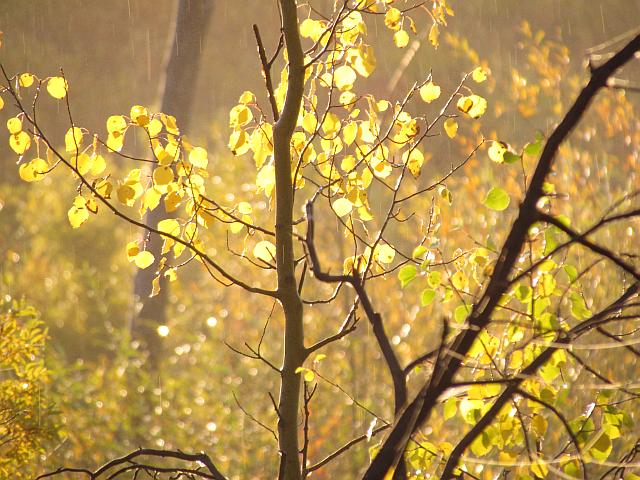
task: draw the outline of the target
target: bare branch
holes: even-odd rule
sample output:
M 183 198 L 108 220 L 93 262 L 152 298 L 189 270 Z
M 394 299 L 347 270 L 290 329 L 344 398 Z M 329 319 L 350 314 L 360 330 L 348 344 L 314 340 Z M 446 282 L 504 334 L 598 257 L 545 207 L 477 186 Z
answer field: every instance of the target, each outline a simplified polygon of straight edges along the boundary
M 36 477 L 36 480 L 40 480 L 45 478 L 49 478 L 66 473 L 82 473 L 88 476 L 92 480 L 98 480 L 102 475 L 107 475 L 109 471 L 124 465 L 128 465 L 140 457 L 149 457 L 159 459 L 173 459 L 190 462 L 198 462 L 206 467 L 211 475 L 199 475 L 204 478 L 210 478 L 216 480 L 226 480 L 225 476 L 221 474 L 208 455 L 204 453 L 192 454 L 187 453 L 177 450 L 170 450 L 150 449 L 141 448 L 121 457 L 119 457 L 108 462 L 101 467 L 94 471 L 83 469 L 63 468 Z M 160 472 L 162 467 L 156 466 L 137 464 L 139 469 L 149 468 Z M 194 469 L 190 473 L 199 473 Z M 114 478 L 111 474 L 110 478 Z

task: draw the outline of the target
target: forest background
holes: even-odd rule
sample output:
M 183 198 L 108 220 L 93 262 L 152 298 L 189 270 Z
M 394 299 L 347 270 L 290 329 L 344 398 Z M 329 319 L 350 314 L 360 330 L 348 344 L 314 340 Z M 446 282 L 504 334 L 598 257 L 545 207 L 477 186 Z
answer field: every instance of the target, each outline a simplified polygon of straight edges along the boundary
M 93 219 L 91 227 L 72 232 L 67 219 L 68 205 L 74 194 L 72 184 L 48 181 L 31 184 L 22 182 L 7 144 L 0 145 L 0 284 L 5 320 L 10 309 L 20 312 L 18 323 L 33 333 L 24 346 L 45 360 L 32 376 L 37 380 L 38 434 L 25 442 L 1 468 L 25 478 L 60 465 L 96 465 L 143 444 L 163 448 L 215 451 L 218 465 L 240 478 L 274 478 L 276 465 L 268 461 L 276 447 L 270 433 L 254 420 L 273 422 L 274 413 L 266 392 L 275 391 L 275 379 L 266 374 L 264 366 L 241 356 L 225 345 L 257 344 L 272 302 L 247 296 L 240 289 L 216 287 L 198 268 L 188 268 L 171 288 L 167 307 L 166 336 L 158 337 L 163 354 L 159 368 L 148 369 L 149 355 L 131 336 L 129 327 L 137 305 L 132 296 L 134 272 L 122 247 L 141 233 L 105 214 Z M 482 0 L 453 6 L 456 14 L 443 29 L 437 50 L 427 39 L 428 28 L 418 32 L 419 43 L 398 50 L 383 24 L 372 22 L 368 32 L 377 48 L 377 72 L 364 81 L 364 89 L 390 101 L 432 70 L 444 92 L 454 89 L 463 73 L 481 64 L 490 74 L 482 93 L 491 106 L 481 128 L 488 135 L 496 131 L 513 145 L 521 146 L 535 138 L 538 131 L 546 136 L 578 92 L 585 72 L 585 51 L 637 26 L 640 2 L 624 1 L 557 1 L 518 2 Z M 154 112 L 158 103 L 175 2 L 114 1 L 106 9 L 101 2 L 19 2 L 10 0 L 0 3 L 0 28 L 3 32 L 2 64 L 8 72 L 31 72 L 42 76 L 57 75 L 61 66 L 72 88 L 70 95 L 75 120 L 91 130 L 103 131 L 106 116 L 129 111 L 132 105 L 147 105 Z M 197 77 L 181 88 L 192 89 L 196 99 L 189 120 L 189 139 L 208 148 L 212 159 L 211 188 L 229 203 L 253 188 L 252 159 L 234 156 L 227 147 L 229 111 L 246 89 L 254 92 L 267 104 L 251 24 L 260 24 L 265 45 L 278 44 L 278 14 L 271 2 L 216 0 L 211 23 L 201 41 L 201 63 Z M 373 381 L 387 374 L 381 359 L 371 358 L 372 333 L 363 324 L 348 341 L 348 348 L 335 347 L 323 372 L 333 383 L 319 402 L 343 404 L 345 409 L 321 409 L 310 450 L 319 455 L 329 449 L 322 440 L 331 432 L 337 445 L 370 427 L 371 417 L 352 400 L 389 396 L 383 382 Z M 638 139 L 638 127 L 632 121 L 631 108 L 605 128 L 612 115 L 605 104 L 594 112 L 595 135 L 583 134 L 576 177 L 595 178 L 596 186 L 577 183 L 573 193 L 593 192 L 594 202 L 616 188 L 616 164 L 627 160 L 625 135 Z M 397 274 L 389 274 L 377 291 L 393 290 L 393 295 L 376 297 L 400 347 L 421 310 L 415 291 L 401 289 Z M 448 189 L 464 198 L 495 180 L 485 148 L 467 164 Z M 354 454 L 340 459 L 317 478 L 355 478 L 366 463 L 370 444 L 364 442 Z M 491 229 L 478 196 L 474 210 L 454 203 L 447 214 L 453 227 L 478 224 L 479 237 Z M 431 166 L 446 171 L 469 145 L 463 143 L 434 152 Z M 68 126 L 52 124 L 52 137 L 62 138 Z M 40 115 L 54 119 L 60 106 L 50 105 Z M 337 242 L 341 237 L 338 226 L 323 242 Z M 47 330 L 45 350 L 39 332 Z M 278 335 L 273 332 L 270 345 L 277 345 Z M 215 248 L 226 249 L 223 237 Z

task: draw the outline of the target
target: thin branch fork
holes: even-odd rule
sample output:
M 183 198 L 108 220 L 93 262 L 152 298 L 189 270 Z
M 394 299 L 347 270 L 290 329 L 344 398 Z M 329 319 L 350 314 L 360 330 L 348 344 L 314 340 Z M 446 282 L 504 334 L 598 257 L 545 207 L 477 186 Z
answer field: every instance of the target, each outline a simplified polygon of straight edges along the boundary
M 276 123 L 279 119 L 279 113 L 274 93 L 271 71 L 272 64 L 283 45 L 283 36 L 280 37 L 278 48 L 270 62 L 267 58 L 266 53 L 258 27 L 255 23 L 253 26 L 253 30 L 257 45 L 258 52 L 263 72 L 267 93 L 271 108 L 273 117 Z
M 367 317 L 372 326 L 377 341 L 391 375 L 394 388 L 394 404 L 397 413 L 403 407 L 407 400 L 406 376 L 402 368 L 385 331 L 381 316 L 375 310 L 360 278 L 356 272 L 348 275 L 334 275 L 322 270 L 314 241 L 314 235 L 315 223 L 313 211 L 313 202 L 309 201 L 306 205 L 307 227 L 307 233 L 304 245 L 307 247 L 312 272 L 319 281 L 327 283 L 336 283 L 341 282 L 350 284 L 354 288 Z
M 566 234 L 575 242 L 580 244 L 598 254 L 608 259 L 615 264 L 634 277 L 636 281 L 640 281 L 640 272 L 637 272 L 633 266 L 620 258 L 612 251 L 587 239 L 585 235 L 577 232 L 556 218 L 548 214 L 542 212 L 538 212 L 539 219 L 549 224 L 554 226 Z
M 146 457 L 168 459 L 172 459 L 189 462 L 196 462 L 204 465 L 210 473 L 200 472 L 196 470 L 191 470 L 189 474 L 196 474 L 203 478 L 209 478 L 215 480 L 226 480 L 226 478 L 218 469 L 208 455 L 203 452 L 195 454 L 186 453 L 179 450 L 174 450 L 148 449 L 141 448 L 121 457 L 112 460 L 108 462 L 101 467 L 94 471 L 84 469 L 64 468 L 38 476 L 35 480 L 39 480 L 49 478 L 67 473 L 80 473 L 85 474 L 90 480 L 97 480 L 101 477 L 106 475 L 113 469 L 124 466 L 131 467 L 133 462 L 136 462 L 133 466 L 139 469 L 146 469 L 160 471 L 164 467 L 154 467 L 150 465 L 141 464 L 137 464 L 137 460 L 141 457 Z M 174 473 L 182 469 L 172 469 Z M 112 474 L 109 478 L 113 478 Z

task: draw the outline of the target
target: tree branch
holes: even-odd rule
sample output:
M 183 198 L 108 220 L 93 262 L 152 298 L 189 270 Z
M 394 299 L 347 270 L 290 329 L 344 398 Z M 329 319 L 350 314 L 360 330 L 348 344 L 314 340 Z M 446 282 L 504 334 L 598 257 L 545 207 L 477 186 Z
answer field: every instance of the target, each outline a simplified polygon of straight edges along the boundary
M 365 473 L 362 479 L 373 480 L 384 478 L 403 453 L 410 435 L 427 420 L 441 395 L 448 387 L 461 366 L 462 360 L 471 347 L 480 331 L 490 323 L 491 316 L 509 283 L 508 278 L 526 239 L 528 230 L 536 218 L 536 206 L 543 194 L 543 185 L 552 168 L 553 162 L 560 145 L 568 136 L 580 120 L 598 91 L 606 85 L 608 78 L 632 58 L 640 48 L 640 35 L 636 35 L 626 46 L 600 67 L 594 69 L 590 80 L 578 96 L 573 105 L 551 135 L 546 143 L 517 217 L 499 255 L 494 272 L 484 293 L 480 299 L 474 306 L 468 318 L 469 328 L 459 334 L 452 344 L 451 351 L 446 353 L 442 363 L 442 367 L 433 372 L 430 387 L 424 399 L 419 397 L 411 403 L 397 420 L 389 436 Z
M 201 476 L 218 480 L 226 480 L 226 478 L 216 467 L 208 455 L 204 453 L 192 454 L 187 453 L 177 450 L 148 449 L 141 448 L 121 457 L 111 460 L 93 472 L 85 469 L 62 468 L 39 476 L 34 480 L 40 480 L 45 478 L 49 478 L 66 473 L 84 473 L 92 480 L 97 480 L 102 476 L 107 474 L 111 470 L 122 465 L 128 465 L 136 459 L 144 456 L 156 458 L 171 459 L 192 462 L 199 462 L 207 468 L 210 474 Z M 148 467 L 157 470 L 163 467 Z M 144 469 L 145 465 L 140 465 L 139 468 Z

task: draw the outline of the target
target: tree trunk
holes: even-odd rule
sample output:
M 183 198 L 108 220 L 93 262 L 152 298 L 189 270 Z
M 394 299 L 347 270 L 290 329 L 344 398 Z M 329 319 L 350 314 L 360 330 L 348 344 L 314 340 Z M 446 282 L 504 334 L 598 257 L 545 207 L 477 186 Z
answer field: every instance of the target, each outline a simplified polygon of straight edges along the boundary
M 295 370 L 303 364 L 305 356 L 303 324 L 303 306 L 297 290 L 292 232 L 293 212 L 294 203 L 290 147 L 291 137 L 295 128 L 302 100 L 304 83 L 304 58 L 298 28 L 296 0 L 280 0 L 283 29 L 288 57 L 288 85 L 285 102 L 280 116 L 274 127 L 274 150 L 276 191 L 276 256 L 278 284 L 278 296 L 283 308 L 285 317 L 284 354 L 281 376 L 281 387 L 278 411 L 279 415 L 278 429 L 280 454 L 281 454 L 279 479 L 292 480 L 300 480 L 301 476 L 300 452 L 298 435 L 299 419 L 301 375 Z
M 178 0 L 174 22 L 174 26 L 165 59 L 164 77 L 161 82 L 159 95 L 161 99 L 160 111 L 176 117 L 179 128 L 183 131 L 188 130 L 195 92 L 194 83 L 200 67 L 203 40 L 212 16 L 214 2 L 210 0 Z M 152 366 L 156 364 L 161 355 L 161 345 L 156 331 L 158 326 L 167 323 L 167 312 L 168 284 L 161 277 L 161 291 L 157 296 L 150 297 L 152 280 L 155 276 L 156 268 L 152 267 L 137 271 L 134 281 L 134 292 L 136 307 L 131 320 L 131 329 L 132 337 L 141 341 L 149 353 Z M 156 226 L 159 220 L 171 217 L 172 213 L 166 213 L 162 201 L 157 208 L 146 215 L 145 224 Z M 156 235 L 150 235 L 146 250 L 151 252 L 158 261 L 161 257 L 162 239 Z

